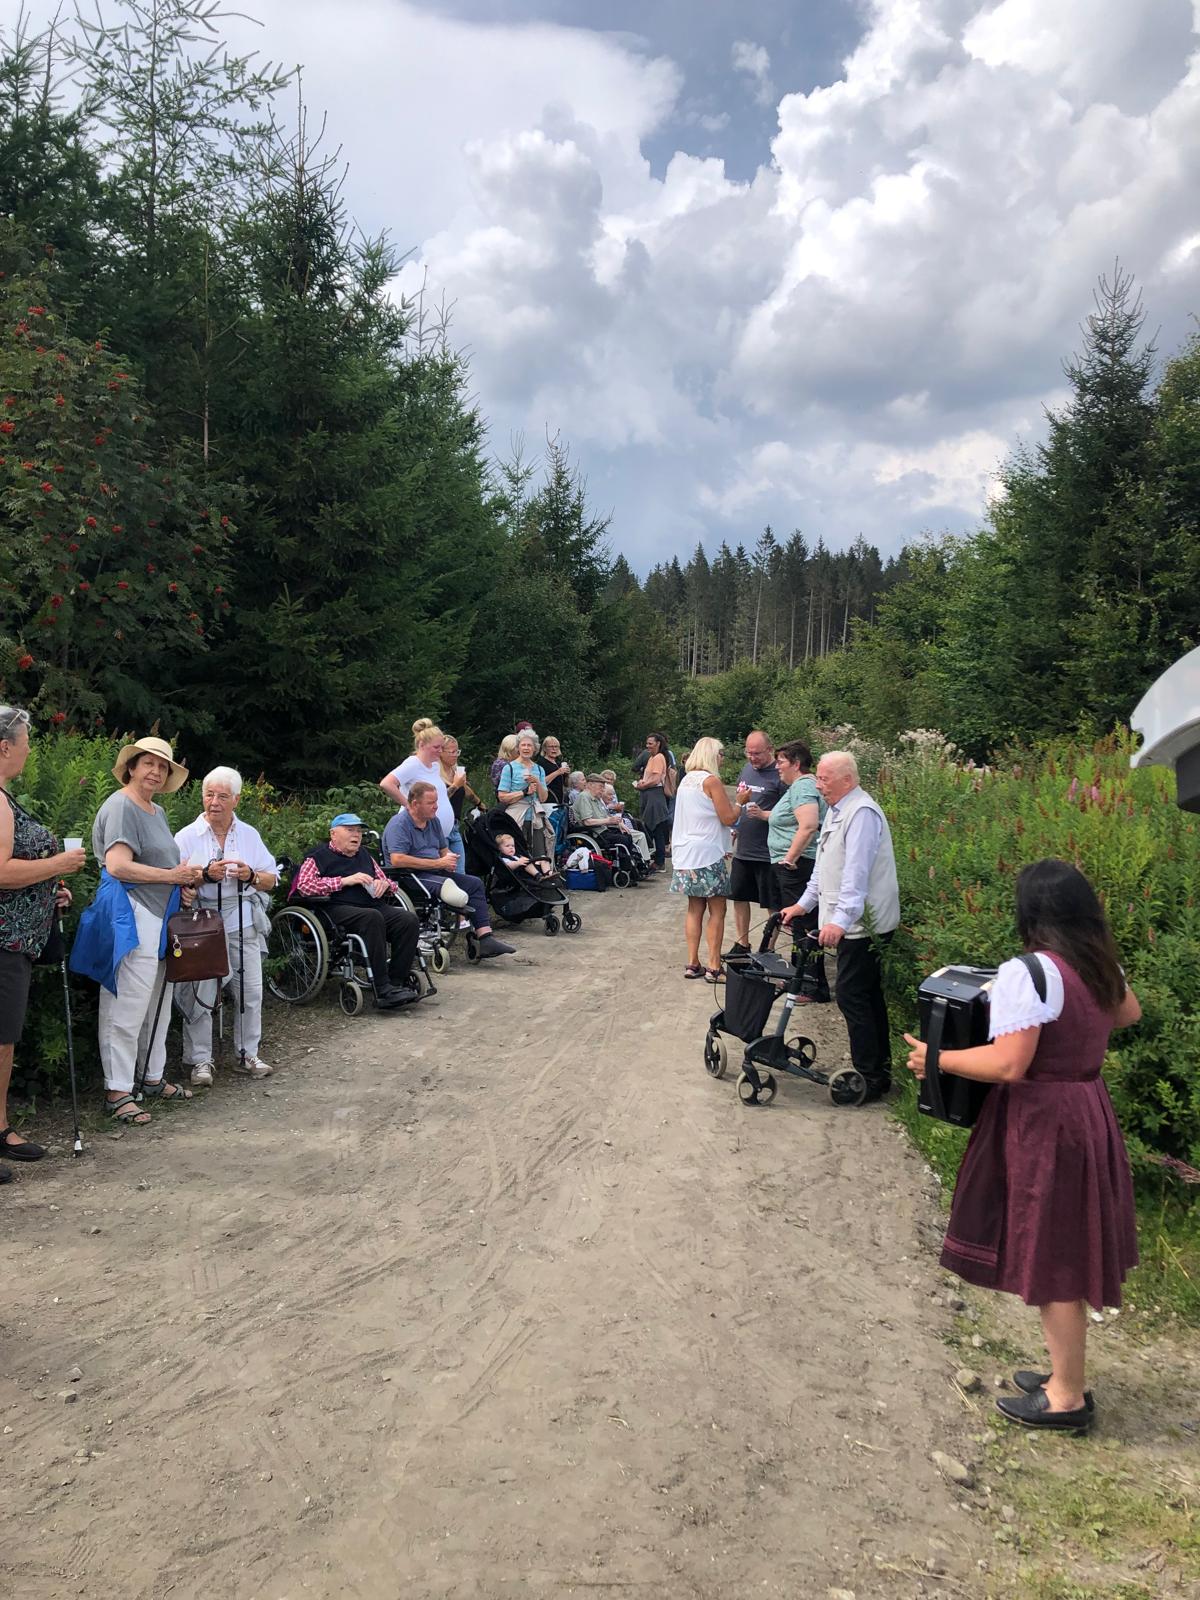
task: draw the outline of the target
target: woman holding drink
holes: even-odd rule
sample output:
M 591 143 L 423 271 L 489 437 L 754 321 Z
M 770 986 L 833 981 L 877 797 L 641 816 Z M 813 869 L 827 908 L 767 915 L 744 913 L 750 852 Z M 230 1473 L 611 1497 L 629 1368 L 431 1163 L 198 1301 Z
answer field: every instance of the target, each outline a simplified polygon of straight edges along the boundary
M 44 1147 L 22 1137 L 9 1126 L 7 1099 L 15 1048 L 23 1030 L 34 963 L 49 941 L 55 913 L 70 904 L 71 892 L 58 880 L 81 869 L 86 859 L 79 839 L 65 841 L 68 847 L 60 851 L 57 838 L 37 821 L 10 795 L 10 783 L 23 770 L 30 750 L 30 716 L 20 707 L 4 706 L 0 708 L 0 978 L 0 1158 L 9 1161 L 36 1161 L 45 1155 Z M 11 1181 L 9 1169 L 0 1166 L 0 1183 Z
M 175 1000 L 183 1014 L 183 1060 L 193 1086 L 211 1087 L 213 1081 L 212 1020 L 221 985 L 232 986 L 238 1002 L 234 1024 L 235 1059 L 232 1070 L 254 1078 L 266 1078 L 273 1069 L 259 1055 L 262 1019 L 262 943 L 254 919 L 257 893 L 268 895 L 278 883 L 278 866 L 255 828 L 235 816 L 243 785 L 240 773 L 225 766 L 215 768 L 202 780 L 202 815 L 174 836 L 182 859 L 203 871 L 203 879 L 198 892 L 199 904 L 222 915 L 229 958 L 229 972 L 226 979 L 176 986 Z

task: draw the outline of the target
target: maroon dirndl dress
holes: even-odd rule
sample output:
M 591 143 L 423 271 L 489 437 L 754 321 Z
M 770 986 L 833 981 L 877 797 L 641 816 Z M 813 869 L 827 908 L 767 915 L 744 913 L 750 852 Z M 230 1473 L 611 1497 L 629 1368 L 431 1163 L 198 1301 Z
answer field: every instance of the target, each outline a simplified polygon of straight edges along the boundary
M 1112 1023 L 1072 968 L 1056 955 L 1050 957 L 1062 976 L 1065 1002 L 1059 1019 L 1042 1027 L 1037 1050 L 1023 1081 L 994 1085 L 981 1110 L 960 1166 L 941 1262 L 970 1284 L 1018 1294 L 1029 1305 L 1085 1299 L 1093 1308 L 1121 1305 L 1121 1282 L 1138 1260 L 1130 1163 L 1101 1072 Z

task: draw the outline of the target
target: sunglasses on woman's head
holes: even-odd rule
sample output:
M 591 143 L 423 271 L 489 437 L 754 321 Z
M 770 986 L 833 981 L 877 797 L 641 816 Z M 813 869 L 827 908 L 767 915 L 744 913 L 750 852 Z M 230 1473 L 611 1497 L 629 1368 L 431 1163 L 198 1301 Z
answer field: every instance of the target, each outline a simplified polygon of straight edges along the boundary
M 30 727 L 31 723 L 30 713 L 26 710 L 3 706 L 0 710 L 0 739 L 8 739 L 12 737 L 15 730 L 22 726 Z

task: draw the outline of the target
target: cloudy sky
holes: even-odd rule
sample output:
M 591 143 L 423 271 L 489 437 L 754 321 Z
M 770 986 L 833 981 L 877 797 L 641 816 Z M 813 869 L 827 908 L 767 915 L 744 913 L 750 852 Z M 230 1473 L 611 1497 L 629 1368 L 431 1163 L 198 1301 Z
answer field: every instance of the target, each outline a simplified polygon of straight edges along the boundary
M 703 541 L 752 542 L 767 521 L 784 537 L 794 526 L 839 548 L 861 532 L 889 553 L 919 530 L 976 526 L 997 464 L 1018 439 L 1039 436 L 1043 406 L 1062 397 L 1062 358 L 1076 347 L 1095 279 L 1119 258 L 1136 276 L 1165 354 L 1179 347 L 1200 304 L 1200 0 L 537 0 L 245 0 L 266 27 L 245 34 L 266 57 L 304 64 L 307 100 L 328 117 L 350 167 L 346 196 L 360 224 L 414 251 L 400 282 L 454 302 L 453 339 L 470 353 L 475 388 L 498 455 L 521 433 L 534 451 L 548 430 L 561 430 L 588 476 L 593 503 L 613 513 L 612 541 L 639 570 Z

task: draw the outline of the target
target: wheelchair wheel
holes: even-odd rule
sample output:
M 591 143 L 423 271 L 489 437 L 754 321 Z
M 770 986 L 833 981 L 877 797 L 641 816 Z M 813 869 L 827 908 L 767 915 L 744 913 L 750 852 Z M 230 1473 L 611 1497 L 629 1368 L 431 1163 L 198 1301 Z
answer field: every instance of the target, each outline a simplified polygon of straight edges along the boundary
M 786 1047 L 788 1054 L 796 1058 L 803 1066 L 811 1068 L 816 1060 L 816 1045 L 812 1040 L 804 1036 L 797 1035 L 787 1040 Z
M 558 917 L 555 914 L 551 913 L 544 918 L 544 929 L 547 936 L 553 936 L 558 934 L 561 925 Z
M 736 1090 L 739 1098 L 745 1105 L 753 1105 L 758 1103 L 759 1090 L 746 1073 L 742 1072 L 736 1081 Z
M 432 948 L 429 954 L 429 963 L 435 975 L 442 976 L 450 967 L 450 957 L 444 944 L 439 941 Z
M 626 869 L 622 867 L 614 868 L 613 877 L 613 885 L 619 889 L 623 889 L 631 887 L 633 883 L 633 878 L 631 873 Z
M 361 984 L 351 981 L 346 981 L 341 984 L 339 991 L 339 1002 L 344 1013 L 348 1016 L 358 1015 L 362 1011 L 364 1004 L 364 990 Z
M 854 1068 L 843 1068 L 831 1074 L 828 1083 L 828 1088 L 831 1100 L 836 1106 L 856 1106 L 861 1104 L 867 1095 L 867 1084 L 862 1075 Z
M 717 1033 L 710 1031 L 706 1037 L 704 1049 L 704 1061 L 706 1070 L 713 1078 L 720 1079 L 727 1069 L 728 1053 L 724 1040 Z
M 582 918 L 572 910 L 568 909 L 563 913 L 562 920 L 563 929 L 569 933 L 578 932 L 582 927 Z
M 330 961 L 329 941 L 324 926 L 314 912 L 302 906 L 284 906 L 272 919 L 267 952 L 267 981 L 272 994 L 287 1003 L 303 1005 L 311 1002 L 320 991 L 328 976 Z
M 477 964 L 480 959 L 478 941 L 476 937 L 472 934 L 468 934 L 465 942 L 467 959 L 470 964 Z

